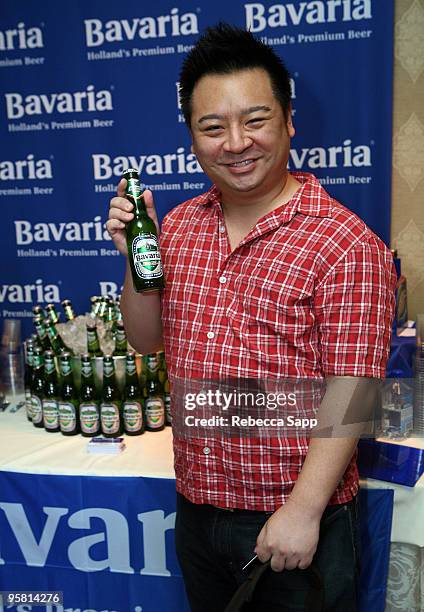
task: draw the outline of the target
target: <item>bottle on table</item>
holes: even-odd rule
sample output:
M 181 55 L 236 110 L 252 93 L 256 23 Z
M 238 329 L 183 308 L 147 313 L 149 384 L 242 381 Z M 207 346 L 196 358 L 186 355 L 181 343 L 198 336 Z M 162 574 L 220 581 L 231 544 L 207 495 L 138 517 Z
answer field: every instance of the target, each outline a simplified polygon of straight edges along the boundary
M 122 435 L 123 431 L 122 402 L 120 393 L 116 381 L 113 357 L 110 355 L 103 356 L 103 383 L 102 398 L 100 407 L 101 423 L 101 427 L 104 437 L 116 437 Z
M 37 334 L 38 342 L 43 350 L 47 350 L 51 348 L 51 345 L 47 333 L 46 324 L 45 326 L 46 320 L 42 321 L 41 315 L 36 315 L 33 320 L 34 326 Z
M 115 349 L 113 355 L 116 356 L 126 356 L 128 348 L 127 338 L 123 322 L 122 321 L 118 322 L 117 321 L 116 330 L 115 345 Z
M 40 317 L 41 321 L 44 321 L 45 317 L 46 319 L 46 314 L 41 306 L 37 304 L 38 305 L 34 305 L 32 309 L 34 319 L 36 317 Z
M 99 303 L 98 310 L 97 314 L 98 318 L 105 322 L 106 319 L 107 310 L 108 302 L 108 297 L 106 296 L 101 296 Z
M 48 303 L 45 309 L 45 310 L 47 314 L 47 318 L 55 325 L 58 323 L 60 318 L 53 303 Z
M 42 405 L 44 390 L 44 370 L 43 349 L 38 346 L 34 348 L 33 357 L 33 372 L 31 384 L 31 403 L 32 407 L 31 412 L 33 425 L 37 428 L 43 428 L 43 416 Z
M 143 403 L 142 392 L 139 384 L 136 367 L 135 354 L 128 351 L 126 359 L 126 377 L 123 401 L 123 408 L 124 430 L 127 435 L 139 435 L 144 433 L 144 426 Z
M 60 431 L 59 420 L 59 408 L 58 404 L 59 400 L 59 394 L 58 381 L 54 356 L 53 351 L 49 350 L 44 352 L 44 387 L 42 404 L 43 416 L 43 424 L 46 431 L 51 433 Z
M 105 317 L 107 323 L 111 324 L 112 327 L 115 319 L 115 308 L 113 298 L 111 298 L 108 295 L 106 305 L 107 303 Z
M 159 360 L 157 354 L 153 353 L 147 355 L 147 369 L 146 392 L 147 396 L 145 400 L 145 409 L 146 429 L 149 431 L 159 431 L 165 428 L 165 415 L 164 392 L 159 377 Z
M 66 345 L 57 330 L 55 324 L 51 321 L 47 320 L 45 326 L 47 334 L 51 347 L 51 348 L 56 356 L 65 351 L 72 352 Z
M 64 299 L 61 303 L 65 313 L 66 320 L 69 321 L 73 321 L 76 317 L 71 301 L 68 299 Z
M 29 339 L 24 343 L 25 351 L 24 387 L 25 397 L 25 404 L 26 414 L 28 421 L 32 422 L 32 407 L 31 388 L 33 372 L 33 361 L 34 343 Z
M 90 313 L 90 317 L 94 319 L 98 318 L 97 317 L 98 311 L 100 304 L 100 297 L 98 296 L 92 296 L 90 299 L 91 308 Z
M 81 433 L 83 437 L 92 437 L 97 435 L 101 432 L 100 419 L 100 408 L 97 399 L 97 395 L 94 380 L 91 360 L 90 355 L 87 353 L 81 356 L 81 376 L 80 399 L 79 414 Z
M 70 436 L 78 434 L 80 430 L 79 423 L 79 404 L 78 395 L 73 376 L 71 356 L 70 352 L 63 352 L 59 358 L 61 378 L 60 393 L 58 408 L 59 412 L 59 424 L 61 433 L 66 436 Z
M 97 326 L 95 322 L 89 322 L 86 324 L 87 334 L 87 350 L 88 354 L 92 357 L 97 357 L 102 356 L 102 352 L 100 346 L 97 330 Z
M 134 206 L 133 212 L 134 218 L 126 225 L 127 243 L 130 267 L 132 275 L 134 291 L 141 292 L 155 291 L 164 288 L 164 278 L 156 227 L 153 221 L 149 216 L 147 212 L 137 170 L 130 168 L 124 172 L 123 178 L 127 180 L 126 197 Z

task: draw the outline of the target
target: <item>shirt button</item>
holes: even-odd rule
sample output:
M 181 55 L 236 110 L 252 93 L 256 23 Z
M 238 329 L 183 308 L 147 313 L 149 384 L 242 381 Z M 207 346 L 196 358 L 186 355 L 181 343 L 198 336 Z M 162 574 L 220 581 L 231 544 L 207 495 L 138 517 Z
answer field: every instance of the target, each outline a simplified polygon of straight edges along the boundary
M 204 447 L 203 449 L 203 453 L 206 455 L 209 455 L 211 451 L 212 450 L 208 447 Z
M 215 335 L 215 333 L 211 331 L 207 332 L 207 335 L 208 339 L 213 339 Z
M 227 279 L 225 276 L 222 276 L 219 278 L 219 282 L 222 284 L 226 283 Z
M 220 226 L 219 230 L 221 233 L 225 233 L 226 229 L 225 230 L 225 226 Z

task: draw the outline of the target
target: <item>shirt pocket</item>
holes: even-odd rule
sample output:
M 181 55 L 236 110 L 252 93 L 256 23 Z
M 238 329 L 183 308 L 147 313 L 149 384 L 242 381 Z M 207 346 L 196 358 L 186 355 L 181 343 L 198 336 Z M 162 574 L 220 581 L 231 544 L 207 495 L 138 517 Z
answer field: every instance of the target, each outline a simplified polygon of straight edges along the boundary
M 228 322 L 244 347 L 260 362 L 264 360 L 278 367 L 279 360 L 298 356 L 315 363 L 315 356 L 311 346 L 317 344 L 313 303 L 313 283 L 307 274 L 300 272 L 294 278 L 291 269 L 283 264 L 279 265 L 278 274 L 263 273 L 258 265 L 249 276 L 245 275 L 238 278 L 234 284 L 227 308 Z

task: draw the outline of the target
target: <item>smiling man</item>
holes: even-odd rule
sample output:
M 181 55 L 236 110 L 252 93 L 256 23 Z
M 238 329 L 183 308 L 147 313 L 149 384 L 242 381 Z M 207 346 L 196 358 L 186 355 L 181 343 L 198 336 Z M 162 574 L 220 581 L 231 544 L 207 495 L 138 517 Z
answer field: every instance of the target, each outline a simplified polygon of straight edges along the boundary
M 357 500 L 358 482 L 355 452 L 361 421 L 367 421 L 375 396 L 375 382 L 384 377 L 389 350 L 394 301 L 395 274 L 390 251 L 355 214 L 329 196 L 312 174 L 287 172 L 290 142 L 295 133 L 291 118 L 289 74 L 273 50 L 242 30 L 224 24 L 208 29 L 184 60 L 180 81 L 181 106 L 192 138 L 192 148 L 213 185 L 209 191 L 177 206 L 164 218 L 160 242 L 167 286 L 161 294 L 135 294 L 128 266 L 121 303 L 129 342 L 143 354 L 157 350 L 164 344 L 170 380 L 279 380 L 294 378 L 326 382 L 326 390 L 319 410 L 320 424 L 331 434 L 314 437 L 303 435 L 269 437 L 209 435 L 206 430 L 191 438 L 173 430 L 177 495 L 176 545 L 192 612 L 222 612 L 247 574 L 241 570 L 256 552 L 259 563 L 270 560 L 271 569 L 263 576 L 249 611 L 306 610 L 311 583 L 308 569 L 312 562 L 323 583 L 323 610 L 348 612 L 355 610 L 359 557 Z M 110 205 L 108 228 L 117 248 L 126 256 L 125 225 L 133 217 L 122 180 Z M 150 216 L 157 221 L 151 192 L 144 192 Z M 173 397 L 174 418 L 185 408 Z

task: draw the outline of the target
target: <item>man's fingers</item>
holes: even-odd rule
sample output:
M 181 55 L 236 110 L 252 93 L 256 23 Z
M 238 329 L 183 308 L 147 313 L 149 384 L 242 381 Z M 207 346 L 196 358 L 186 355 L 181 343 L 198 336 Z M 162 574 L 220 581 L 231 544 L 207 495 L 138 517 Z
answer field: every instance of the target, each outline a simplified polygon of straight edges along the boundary
M 117 191 L 118 196 L 123 198 L 124 196 L 125 198 L 126 192 L 127 180 L 122 178 L 118 184 Z
M 310 566 L 310 565 L 312 562 L 312 557 L 308 558 L 307 558 L 299 562 L 298 565 L 299 569 L 303 570 Z
M 110 204 L 110 209 L 115 208 L 121 210 L 128 211 L 132 211 L 133 209 L 133 205 L 130 201 L 125 198 L 119 197 L 115 197 L 111 199 Z
M 157 227 L 158 228 L 159 228 L 159 224 L 157 214 L 155 208 L 153 199 L 153 195 L 151 191 L 146 189 L 143 193 L 143 195 L 149 217 L 154 221 Z
M 124 211 L 118 208 L 112 207 L 109 211 L 109 218 L 110 220 L 115 219 L 120 221 L 124 223 L 127 223 L 133 219 L 134 215 L 130 212 Z
M 289 569 L 287 566 L 287 561 L 284 555 L 278 553 L 274 553 L 272 556 L 270 565 L 272 570 L 276 572 L 280 572 L 284 570 L 285 569 Z
M 114 234 L 114 233 L 119 230 L 123 230 L 125 227 L 125 223 L 122 222 L 116 219 L 109 219 L 106 223 L 106 228 L 110 235 Z

